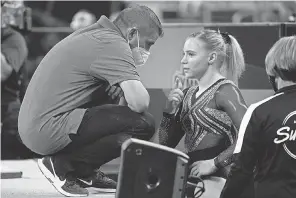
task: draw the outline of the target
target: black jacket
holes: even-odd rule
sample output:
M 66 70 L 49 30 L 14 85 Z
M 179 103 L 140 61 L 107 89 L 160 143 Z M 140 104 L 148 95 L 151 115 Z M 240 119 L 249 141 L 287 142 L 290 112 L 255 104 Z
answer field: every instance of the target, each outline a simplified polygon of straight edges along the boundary
M 247 111 L 241 123 L 237 144 L 234 153 L 237 153 L 237 157 L 228 177 L 227 181 L 223 190 L 220 198 L 235 198 L 239 196 L 252 177 L 255 177 L 255 198 L 296 198 L 296 85 L 292 85 L 279 90 L 272 96 L 260 102 L 251 105 Z

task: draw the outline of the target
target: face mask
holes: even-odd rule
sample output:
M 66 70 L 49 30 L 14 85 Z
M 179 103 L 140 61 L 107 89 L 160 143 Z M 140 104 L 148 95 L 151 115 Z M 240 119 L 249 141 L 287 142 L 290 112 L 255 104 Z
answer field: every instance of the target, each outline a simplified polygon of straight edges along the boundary
M 149 52 L 145 49 L 140 47 L 139 44 L 139 39 L 138 30 L 137 32 L 138 46 L 132 49 L 132 53 L 136 66 L 139 67 L 144 65 L 148 59 L 149 58 L 150 52 Z M 129 41 L 128 42 L 129 44 Z
M 272 87 L 275 92 L 279 90 L 278 89 L 275 81 L 275 76 L 268 76 L 269 78 L 269 82 L 271 83 Z

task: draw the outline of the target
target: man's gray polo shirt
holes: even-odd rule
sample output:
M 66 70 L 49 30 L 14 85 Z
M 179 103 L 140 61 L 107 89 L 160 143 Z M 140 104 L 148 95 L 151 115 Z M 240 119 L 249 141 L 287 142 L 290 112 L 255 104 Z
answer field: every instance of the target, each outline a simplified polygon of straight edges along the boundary
M 103 15 L 97 23 L 73 33 L 53 47 L 40 63 L 31 80 L 24 98 L 19 115 L 18 127 L 21 138 L 25 145 L 33 151 L 37 153 L 46 155 L 54 153 L 62 149 L 72 141 L 67 134 L 76 134 L 86 110 L 82 106 L 92 101 L 94 92 L 101 89 L 101 94 L 105 94 L 106 82 L 112 85 L 127 80 L 140 80 L 139 76 L 136 70 L 130 47 L 117 27 Z

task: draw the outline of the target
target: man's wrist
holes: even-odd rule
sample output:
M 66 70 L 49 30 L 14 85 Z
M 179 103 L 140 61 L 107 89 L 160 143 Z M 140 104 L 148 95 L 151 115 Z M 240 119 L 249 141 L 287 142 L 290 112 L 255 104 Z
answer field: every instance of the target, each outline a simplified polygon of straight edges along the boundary
M 127 106 L 128 105 L 124 97 L 125 96 L 122 96 L 119 101 L 119 105 L 123 106 Z

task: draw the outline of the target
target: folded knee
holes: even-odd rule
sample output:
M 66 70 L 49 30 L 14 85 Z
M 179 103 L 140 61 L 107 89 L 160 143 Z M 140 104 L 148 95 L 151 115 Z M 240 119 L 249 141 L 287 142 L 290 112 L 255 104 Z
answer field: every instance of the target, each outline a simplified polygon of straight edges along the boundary
M 154 135 L 155 131 L 155 121 L 153 117 L 150 113 L 149 113 L 146 112 L 141 115 L 142 124 L 141 122 L 141 128 L 142 128 L 145 135 L 144 139 L 147 140 L 148 140 Z

